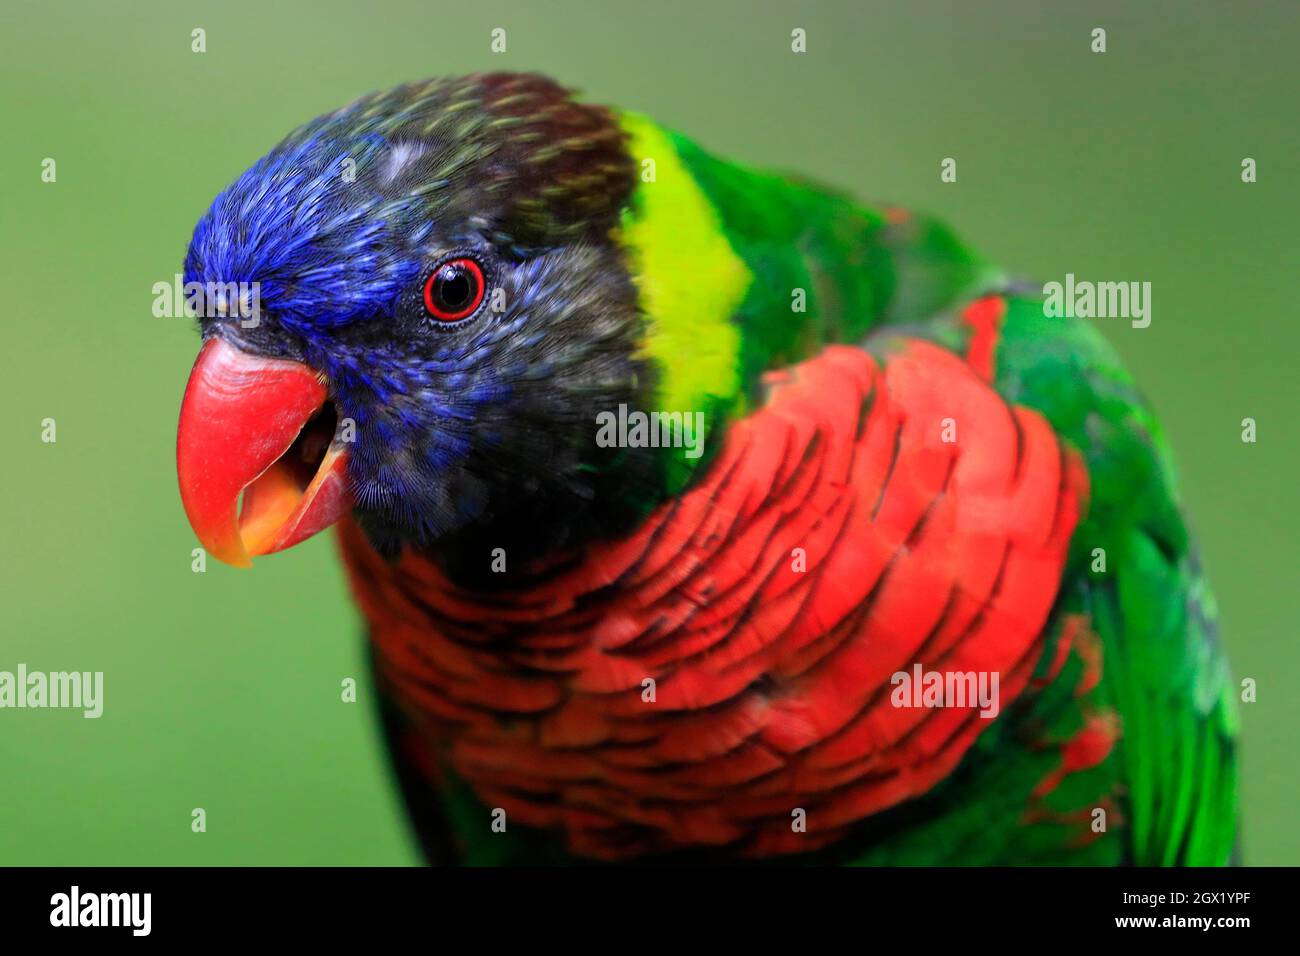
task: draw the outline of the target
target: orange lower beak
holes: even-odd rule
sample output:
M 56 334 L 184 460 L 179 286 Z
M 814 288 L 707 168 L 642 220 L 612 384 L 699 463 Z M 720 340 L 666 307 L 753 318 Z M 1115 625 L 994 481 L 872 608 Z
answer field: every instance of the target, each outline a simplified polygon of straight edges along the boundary
M 298 362 L 252 356 L 219 339 L 211 339 L 203 345 L 191 374 L 181 406 L 177 443 L 177 470 L 183 506 L 200 543 L 214 556 L 236 566 L 250 566 L 250 556 L 281 551 L 332 525 L 353 507 L 346 473 L 347 452 L 337 436 L 332 404 L 319 374 Z

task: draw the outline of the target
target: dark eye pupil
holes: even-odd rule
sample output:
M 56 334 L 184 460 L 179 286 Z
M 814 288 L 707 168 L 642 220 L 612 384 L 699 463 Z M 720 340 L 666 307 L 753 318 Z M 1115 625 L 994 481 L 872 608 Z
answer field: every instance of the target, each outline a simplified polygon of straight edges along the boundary
M 455 322 L 471 315 L 477 310 L 485 295 L 485 278 L 482 267 L 473 258 L 458 258 L 443 263 L 436 268 L 425 281 L 423 292 L 424 307 L 430 316 L 442 322 Z
M 440 303 L 449 311 L 457 311 L 464 308 L 471 301 L 473 294 L 472 281 L 463 269 L 456 267 L 448 267 L 441 272 L 437 281 L 437 295 Z

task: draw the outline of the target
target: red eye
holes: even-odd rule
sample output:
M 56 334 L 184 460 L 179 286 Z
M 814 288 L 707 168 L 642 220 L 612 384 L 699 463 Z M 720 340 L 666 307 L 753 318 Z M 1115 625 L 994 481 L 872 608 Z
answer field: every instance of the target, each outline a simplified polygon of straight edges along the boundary
M 486 286 L 483 270 L 477 262 L 469 258 L 456 258 L 440 264 L 426 280 L 423 291 L 424 306 L 431 317 L 443 322 L 452 322 L 465 318 L 475 312 L 483 301 Z

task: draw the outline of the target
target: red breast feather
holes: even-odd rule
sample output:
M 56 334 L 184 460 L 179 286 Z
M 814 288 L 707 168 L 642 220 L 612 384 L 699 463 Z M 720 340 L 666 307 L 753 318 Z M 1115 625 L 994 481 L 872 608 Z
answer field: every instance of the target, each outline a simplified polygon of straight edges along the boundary
M 409 553 L 393 564 L 375 555 L 354 525 L 343 528 L 343 549 L 354 590 L 370 622 L 382 677 L 430 745 L 486 802 L 522 824 L 562 830 L 573 853 L 602 858 L 730 843 L 747 856 L 799 852 L 832 843 L 857 821 L 928 790 L 950 773 L 986 725 L 977 708 L 901 708 L 890 706 L 891 674 L 912 670 L 998 672 L 1003 711 L 1024 689 L 1043 650 L 1044 630 L 1088 485 L 1078 456 L 1060 446 L 1046 421 L 1030 410 L 1007 406 L 963 360 L 928 343 L 911 341 L 883 366 L 858 348 L 838 347 L 770 377 L 767 404 L 732 427 L 719 458 L 701 482 L 659 509 L 629 538 L 597 545 L 540 586 L 508 595 L 470 593 L 455 587 L 428 561 Z M 808 833 L 792 832 L 793 809 L 807 811 Z

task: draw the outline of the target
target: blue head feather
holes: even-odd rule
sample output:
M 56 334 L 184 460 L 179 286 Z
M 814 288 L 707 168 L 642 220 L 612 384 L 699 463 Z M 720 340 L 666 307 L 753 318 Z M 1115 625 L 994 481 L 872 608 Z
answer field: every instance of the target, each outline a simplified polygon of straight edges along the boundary
M 281 147 L 261 159 L 215 199 L 195 230 L 185 268 L 185 282 L 259 283 L 262 308 L 275 315 L 278 321 L 309 337 L 317 329 L 390 314 L 399 294 L 416 281 L 421 265 L 419 258 L 407 253 L 428 234 L 432 226 L 426 215 L 427 197 L 405 193 L 389 197 L 344 176 L 348 159 L 362 170 L 389 148 L 383 136 L 373 135 L 347 142 L 319 133 Z

